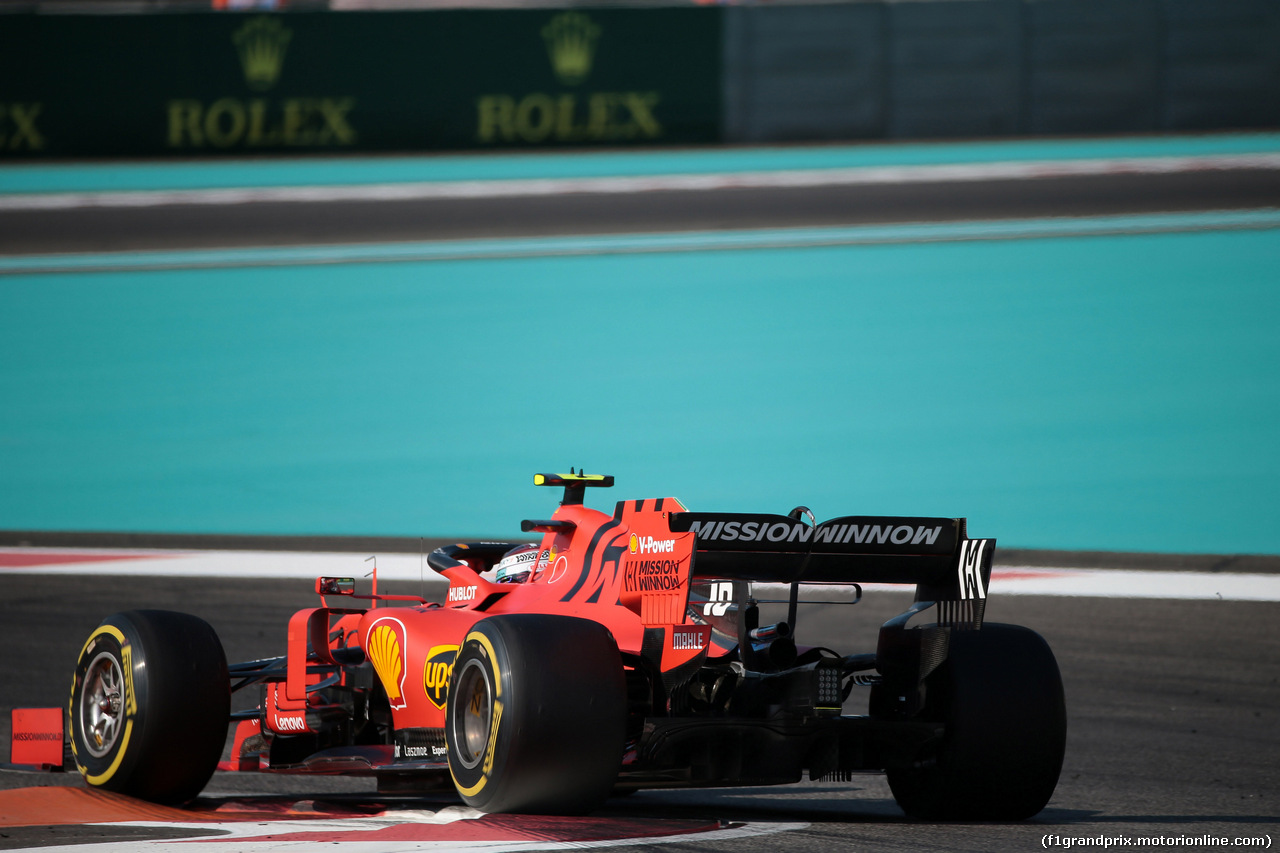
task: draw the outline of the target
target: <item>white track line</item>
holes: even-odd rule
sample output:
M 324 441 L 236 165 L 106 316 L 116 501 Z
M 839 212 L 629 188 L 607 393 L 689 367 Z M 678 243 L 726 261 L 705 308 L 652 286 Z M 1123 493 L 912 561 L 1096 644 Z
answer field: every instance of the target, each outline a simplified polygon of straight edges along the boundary
M 0 574 L 97 575 L 148 577 L 160 576 L 241 579 L 312 579 L 322 576 L 365 578 L 373 566 L 368 554 L 279 552 L 0 548 Z M 993 596 L 1022 595 L 1156 599 L 1188 599 L 1280 602 L 1280 574 L 1013 567 L 998 567 L 993 570 L 990 591 Z M 413 554 L 393 553 L 377 556 L 378 580 L 397 583 L 396 594 L 423 592 L 425 598 L 439 597 L 447 582 Z M 805 587 L 805 597 L 821 600 L 840 598 L 840 592 L 821 585 Z M 787 588 L 780 584 L 754 584 L 757 596 L 781 597 Z M 911 587 L 885 584 L 863 584 L 865 591 L 907 590 Z M 57 561 L 15 565 L 35 558 Z
M 26 211 L 89 208 L 123 208 L 177 205 L 229 205 L 259 203 L 393 201 L 506 198 L 582 194 L 616 194 L 661 191 L 798 188 L 887 184 L 938 183 L 1134 174 L 1164 174 L 1184 172 L 1280 168 L 1280 153 L 1169 157 L 1155 157 L 844 168 L 645 176 L 419 182 L 381 184 L 13 194 L 0 196 L 0 211 Z
M 989 592 L 992 597 L 1023 595 L 1148 599 L 1171 599 L 1257 601 L 1280 601 L 1280 574 L 1191 572 L 1187 571 L 1139 571 L 1108 569 L 997 567 L 992 572 Z M 839 600 L 838 585 L 814 585 L 802 587 L 801 600 L 808 598 L 816 601 Z M 755 596 L 775 599 L 785 597 L 788 587 L 782 584 L 753 584 Z M 913 587 L 891 584 L 861 584 L 864 592 L 910 591 Z
M 992 572 L 991 591 L 992 596 L 1015 595 L 1084 596 L 1091 597 L 1153 599 L 1183 599 L 1280 602 L 1280 574 L 1208 573 L 1184 571 L 1164 571 L 1041 569 L 1005 567 Z

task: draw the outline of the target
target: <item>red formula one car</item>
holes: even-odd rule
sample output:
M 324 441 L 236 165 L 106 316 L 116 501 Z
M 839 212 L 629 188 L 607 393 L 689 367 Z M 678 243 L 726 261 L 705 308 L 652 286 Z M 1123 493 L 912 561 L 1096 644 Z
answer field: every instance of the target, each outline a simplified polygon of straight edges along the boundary
M 207 783 L 225 750 L 228 720 L 236 725 L 228 769 L 256 772 L 373 775 L 384 792 L 454 789 L 472 807 L 491 812 L 583 813 L 599 806 L 613 792 L 642 788 L 765 785 L 884 771 L 903 811 L 924 818 L 1017 820 L 1039 812 L 1055 789 L 1063 756 L 1066 724 L 1062 684 L 1054 656 L 1042 638 L 1024 627 L 982 623 L 994 540 L 967 538 L 964 518 L 842 517 L 818 524 L 804 506 L 785 515 L 688 512 L 676 498 L 621 501 L 610 515 L 582 505 L 586 487 L 613 485 L 611 476 L 537 474 L 535 484 L 565 488 L 563 501 L 550 519 L 523 522 L 523 531 L 541 533 L 539 543 L 479 542 L 440 548 L 428 563 L 450 582 L 444 602 L 389 595 L 355 596 L 353 579 L 318 578 L 321 605 L 291 618 L 285 656 L 227 666 L 214 630 L 195 617 L 163 611 L 133 611 L 109 617 L 88 639 L 78 660 L 67 717 L 74 762 L 89 784 L 167 803 L 189 800 Z M 793 634 L 802 583 L 842 584 L 859 596 L 865 582 L 914 584 L 915 603 L 881 627 L 876 649 L 862 653 L 798 647 Z M 789 584 L 788 620 L 762 625 L 752 583 Z M 867 715 L 843 715 L 843 705 L 856 687 L 870 689 Z M 258 708 L 231 713 L 231 692 L 257 688 Z

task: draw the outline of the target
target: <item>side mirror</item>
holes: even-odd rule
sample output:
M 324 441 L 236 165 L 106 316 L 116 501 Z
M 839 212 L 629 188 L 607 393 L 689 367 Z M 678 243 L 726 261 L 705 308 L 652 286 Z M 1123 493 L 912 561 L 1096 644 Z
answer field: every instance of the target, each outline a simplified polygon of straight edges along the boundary
M 316 581 L 315 590 L 318 595 L 354 595 L 355 589 L 355 578 L 318 577 Z

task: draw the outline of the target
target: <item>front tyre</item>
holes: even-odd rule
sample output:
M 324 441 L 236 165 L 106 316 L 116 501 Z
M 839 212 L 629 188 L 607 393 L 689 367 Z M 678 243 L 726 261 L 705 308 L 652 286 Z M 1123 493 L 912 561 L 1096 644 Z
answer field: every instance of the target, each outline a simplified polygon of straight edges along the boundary
M 926 699 L 921 718 L 945 724 L 943 740 L 905 765 L 887 768 L 888 781 L 897 803 L 909 816 L 933 820 L 1024 820 L 1044 809 L 1056 786 L 1064 756 L 1067 720 L 1061 676 L 1052 651 L 1041 636 L 1025 627 L 989 623 L 977 631 L 953 631 L 947 660 L 926 681 Z
M 205 621 L 190 615 L 166 611 L 142 610 L 115 614 L 104 621 L 89 637 L 77 661 L 68 711 L 73 752 L 78 770 L 91 786 L 165 804 L 182 804 L 196 797 L 215 770 L 225 744 L 230 710 L 230 687 L 224 652 L 215 632 Z
M 602 624 L 565 616 L 524 614 L 488 618 L 477 623 L 466 636 L 454 664 L 446 712 L 446 737 L 450 770 L 459 794 L 468 805 L 490 813 L 513 812 L 582 815 L 604 804 L 618 778 L 625 738 L 626 692 L 621 659 L 614 638 Z

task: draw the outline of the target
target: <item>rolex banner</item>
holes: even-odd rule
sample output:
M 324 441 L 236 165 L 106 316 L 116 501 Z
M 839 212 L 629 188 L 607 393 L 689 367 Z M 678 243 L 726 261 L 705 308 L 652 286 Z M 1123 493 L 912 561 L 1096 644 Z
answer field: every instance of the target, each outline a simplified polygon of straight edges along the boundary
M 0 156 L 209 155 L 222 153 L 493 148 L 586 145 L 663 144 L 718 141 L 720 132 L 720 10 L 713 8 L 502 10 L 340 13 L 5 16 L 0 31 Z

